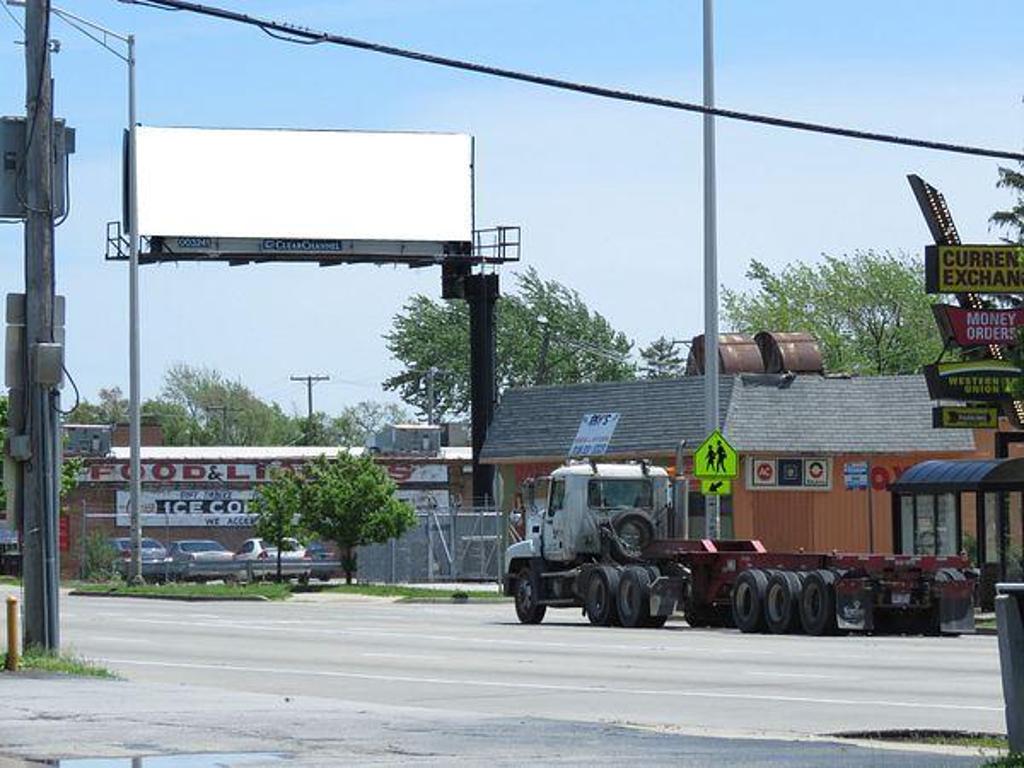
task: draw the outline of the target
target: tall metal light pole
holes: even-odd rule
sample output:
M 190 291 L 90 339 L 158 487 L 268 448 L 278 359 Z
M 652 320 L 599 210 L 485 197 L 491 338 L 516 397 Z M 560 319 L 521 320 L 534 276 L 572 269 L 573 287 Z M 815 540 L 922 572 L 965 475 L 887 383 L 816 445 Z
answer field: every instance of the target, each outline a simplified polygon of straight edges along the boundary
M 703 123 L 704 296 L 704 353 L 705 413 L 706 430 L 708 434 L 719 427 L 719 354 L 716 199 L 715 154 L 715 127 L 713 115 L 704 114 Z M 703 0 L 703 104 L 707 107 L 714 107 L 713 0 Z M 708 494 L 705 498 L 705 516 L 706 538 L 718 539 L 720 530 L 720 496 Z
M 128 67 L 128 116 L 129 124 L 128 147 L 129 180 L 128 187 L 129 289 L 129 420 L 130 476 L 130 513 L 131 547 L 130 581 L 142 581 L 141 556 L 142 529 L 140 511 L 141 483 L 140 371 L 138 251 L 139 239 L 137 216 L 136 124 L 135 68 L 135 35 L 122 35 L 64 9 L 50 5 L 50 12 L 125 62 Z M 124 44 L 128 50 L 126 54 L 111 46 L 108 37 Z M 23 0 L 6 0 L 11 5 L 24 5 Z

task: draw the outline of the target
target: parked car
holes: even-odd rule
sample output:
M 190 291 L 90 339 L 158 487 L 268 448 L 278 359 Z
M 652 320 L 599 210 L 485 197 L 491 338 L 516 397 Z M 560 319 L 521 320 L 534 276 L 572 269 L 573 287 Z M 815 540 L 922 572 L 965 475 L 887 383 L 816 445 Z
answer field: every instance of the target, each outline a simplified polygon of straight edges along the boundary
M 141 538 L 141 558 L 143 563 L 162 562 L 167 558 L 167 551 L 163 544 L 153 538 Z M 110 543 L 114 548 L 121 559 L 127 561 L 131 559 L 132 546 L 130 537 L 111 538 Z
M 150 581 L 165 581 L 169 578 L 170 562 L 167 558 L 167 551 L 162 543 L 152 538 L 142 538 L 141 543 L 141 566 L 143 578 Z M 119 537 L 108 540 L 118 557 L 114 567 L 127 579 L 132 553 L 131 539 L 127 537 Z
M 234 559 L 243 561 L 277 559 L 277 548 L 265 540 L 258 538 L 252 538 L 245 541 L 234 555 Z M 284 546 L 281 553 L 281 560 L 300 560 L 307 559 L 306 550 L 295 538 L 287 538 L 283 540 Z
M 312 561 L 312 569 L 311 576 L 321 581 L 328 581 L 340 572 L 340 561 L 337 551 L 323 542 L 313 541 L 306 546 L 306 551 Z
M 233 553 L 215 540 L 192 539 L 173 542 L 168 551 L 168 556 L 173 565 L 172 569 L 176 578 L 204 581 L 228 576 L 234 569 L 221 567 L 234 561 Z
M 233 557 L 234 561 L 247 564 L 245 574 L 238 574 L 238 578 L 260 579 L 275 576 L 277 569 L 277 549 L 264 539 L 254 538 L 245 541 Z M 303 583 L 308 582 L 312 571 L 312 561 L 305 548 L 294 538 L 284 539 L 284 547 L 281 552 L 281 567 L 282 575 L 289 578 L 296 578 Z

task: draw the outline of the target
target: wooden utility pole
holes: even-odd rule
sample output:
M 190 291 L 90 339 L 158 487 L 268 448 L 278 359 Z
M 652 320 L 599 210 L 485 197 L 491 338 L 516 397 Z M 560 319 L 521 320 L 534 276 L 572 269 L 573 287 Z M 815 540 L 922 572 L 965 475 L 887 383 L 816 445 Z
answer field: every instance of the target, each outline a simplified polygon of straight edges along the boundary
M 59 423 L 52 399 L 56 391 L 51 383 L 40 383 L 40 344 L 54 344 L 55 294 L 52 168 L 53 136 L 53 113 L 49 42 L 49 9 L 46 0 L 27 0 L 25 17 L 26 91 L 27 112 L 24 191 L 27 213 L 25 228 L 25 358 L 24 421 L 31 456 L 21 463 L 23 490 L 23 580 L 25 609 L 24 646 L 40 646 L 49 650 L 59 650 L 59 559 L 57 542 L 59 478 L 58 442 L 56 438 Z
M 307 388 L 307 433 L 306 438 L 307 444 L 311 444 L 313 439 L 313 399 L 312 390 L 315 383 L 323 381 L 328 381 L 331 377 L 324 375 L 308 375 L 304 376 L 292 375 L 290 381 L 305 383 Z

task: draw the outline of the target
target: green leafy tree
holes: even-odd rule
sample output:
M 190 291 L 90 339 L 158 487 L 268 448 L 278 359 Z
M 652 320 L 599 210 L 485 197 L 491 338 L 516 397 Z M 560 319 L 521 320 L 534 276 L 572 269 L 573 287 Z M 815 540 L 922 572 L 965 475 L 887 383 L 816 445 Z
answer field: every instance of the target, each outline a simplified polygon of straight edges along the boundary
M 412 412 L 406 407 L 400 404 L 363 401 L 354 405 L 346 406 L 337 417 L 331 419 L 327 431 L 331 445 L 350 447 L 365 445 L 367 439 L 389 424 L 410 423 L 414 418 Z
M 103 388 L 98 391 L 97 403 L 91 403 L 87 400 L 81 400 L 66 420 L 70 423 L 91 424 L 112 424 L 123 423 L 128 420 L 128 399 L 124 396 L 120 387 L 114 386 Z
M 636 377 L 636 365 L 628 359 L 634 343 L 624 334 L 615 330 L 606 318 L 586 305 L 578 293 L 555 281 L 542 279 L 531 267 L 516 276 L 515 290 L 498 300 L 496 308 L 497 348 L 497 378 L 499 388 L 632 379 Z M 465 301 L 437 301 L 419 294 L 408 301 L 401 312 L 394 317 L 390 331 L 383 336 L 389 350 L 401 364 L 404 370 L 384 382 L 385 389 L 399 392 L 401 399 L 422 413 L 429 411 L 428 372 L 434 369 L 434 413 L 438 416 L 467 414 L 469 406 L 469 315 Z
M 868 251 L 841 258 L 826 256 L 820 263 L 793 262 L 776 272 L 754 259 L 746 275 L 756 286 L 750 291 L 722 291 L 724 320 L 737 332 L 754 333 L 761 331 L 808 331 L 817 337 L 821 345 L 827 370 L 868 374 L 893 374 L 917 372 L 924 364 L 935 361 L 942 347 L 930 307 L 931 299 L 924 291 L 923 263 L 916 257 Z
M 328 460 L 322 455 L 305 468 L 300 516 L 303 529 L 322 540 L 336 542 L 342 555 L 342 566 L 349 584 L 357 567 L 355 553 L 357 547 L 373 543 L 383 543 L 402 534 L 417 523 L 412 507 L 396 498 L 396 486 L 384 469 L 367 455 L 355 456 L 342 452 L 336 459 Z
M 258 487 L 253 502 L 253 510 L 257 516 L 254 528 L 257 536 L 272 543 L 276 548 L 276 579 L 280 582 L 282 578 L 282 555 L 286 539 L 298 537 L 300 531 L 299 518 L 303 503 L 303 482 L 295 472 L 290 470 L 272 470 L 269 481 Z
M 218 370 L 178 363 L 166 371 L 162 401 L 181 407 L 189 419 L 192 445 L 268 445 L 295 444 L 303 437 L 302 423 L 284 413 L 278 404 L 263 401 L 241 382 L 227 379 Z
M 1008 232 L 1009 236 L 1003 238 L 1008 243 L 1015 243 L 1024 245 L 1024 172 L 1009 168 L 999 167 L 999 179 L 996 183 L 997 187 L 1011 190 L 1016 196 L 1016 203 L 1007 210 L 995 212 L 990 218 L 990 222 L 1000 229 Z
M 662 336 L 646 347 L 640 349 L 640 354 L 642 361 L 642 377 L 649 379 L 677 377 L 684 375 L 686 364 L 685 359 L 682 355 L 677 342 Z

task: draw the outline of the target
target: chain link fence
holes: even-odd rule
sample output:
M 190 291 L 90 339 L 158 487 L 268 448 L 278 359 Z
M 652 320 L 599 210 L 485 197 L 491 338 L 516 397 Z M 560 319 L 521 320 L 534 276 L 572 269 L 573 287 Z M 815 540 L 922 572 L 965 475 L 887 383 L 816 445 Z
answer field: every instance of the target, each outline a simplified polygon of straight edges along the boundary
M 509 530 L 507 515 L 491 507 L 461 507 L 446 509 L 421 508 L 416 510 L 418 523 L 404 535 L 385 544 L 360 547 L 358 554 L 358 576 L 361 581 L 392 583 L 416 583 L 438 581 L 500 581 L 504 567 L 504 552 L 513 535 Z

